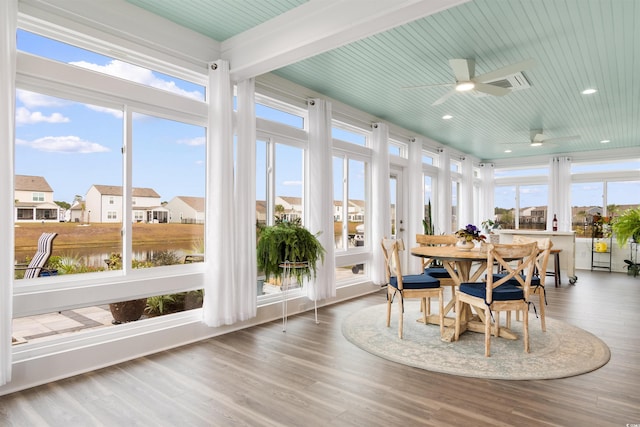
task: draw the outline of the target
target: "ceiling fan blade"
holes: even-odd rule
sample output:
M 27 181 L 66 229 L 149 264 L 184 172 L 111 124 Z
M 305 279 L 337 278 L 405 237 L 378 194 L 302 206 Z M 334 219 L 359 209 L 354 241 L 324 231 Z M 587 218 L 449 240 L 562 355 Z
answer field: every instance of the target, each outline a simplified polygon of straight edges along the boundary
M 552 142 L 554 143 L 561 142 L 581 139 L 580 135 L 574 135 L 572 136 L 558 137 L 554 138 L 544 139 L 544 143 L 547 143 Z
M 474 89 L 477 91 L 485 93 L 490 95 L 497 96 L 503 96 L 509 93 L 510 89 L 500 87 L 489 84 L 476 82 Z
M 535 60 L 531 59 L 523 61 L 503 67 L 487 73 L 478 76 L 473 79 L 475 82 L 484 83 L 490 81 L 498 80 L 508 76 L 531 68 L 535 66 L 536 64 Z
M 435 87 L 447 87 L 454 86 L 454 84 L 452 83 L 444 83 L 440 84 L 435 84 L 423 85 L 409 86 L 401 87 L 401 89 L 419 89 Z
M 455 90 L 454 90 L 447 92 L 447 93 L 435 101 L 432 105 L 433 106 L 435 106 L 443 103 L 444 102 L 451 96 L 455 93 Z
M 471 59 L 450 59 L 449 63 L 454 73 L 457 82 L 469 81 L 473 78 L 475 70 L 475 61 Z

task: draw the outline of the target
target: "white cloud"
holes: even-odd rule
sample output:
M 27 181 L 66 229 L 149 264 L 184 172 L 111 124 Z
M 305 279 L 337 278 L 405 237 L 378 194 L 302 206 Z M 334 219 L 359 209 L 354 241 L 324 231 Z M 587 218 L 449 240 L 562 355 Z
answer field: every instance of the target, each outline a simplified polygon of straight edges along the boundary
M 16 143 L 20 145 L 27 145 L 39 151 L 49 152 L 72 153 L 78 153 L 85 154 L 89 153 L 106 152 L 110 151 L 109 148 L 94 142 L 86 141 L 79 138 L 80 137 L 69 135 L 71 136 L 58 136 L 60 137 L 49 136 L 30 141 L 20 140 L 16 140 Z
M 59 113 L 53 113 L 48 116 L 44 115 L 40 112 L 36 111 L 32 112 L 28 109 L 24 107 L 20 107 L 16 109 L 16 113 L 15 118 L 17 126 L 28 124 L 43 123 L 41 122 L 50 123 L 66 123 L 70 122 L 70 118 L 66 117 Z
M 119 119 L 123 118 L 124 115 L 122 110 L 118 110 L 110 108 L 104 107 L 88 104 L 84 105 L 91 110 L 102 113 L 105 113 L 110 114 L 115 117 Z
M 117 60 L 113 60 L 105 65 L 100 65 L 83 61 L 71 62 L 70 64 L 95 71 L 121 78 L 178 94 L 187 97 L 202 100 L 202 94 L 197 91 L 187 91 L 178 87 L 174 81 L 163 80 L 159 78 L 150 70 Z
M 180 144 L 191 146 L 200 146 L 205 144 L 205 137 L 197 137 L 195 138 L 178 140 L 177 143 Z
M 27 108 L 42 107 L 58 107 L 63 106 L 67 104 L 64 100 L 57 98 L 41 94 L 19 89 L 15 92 L 17 97 Z

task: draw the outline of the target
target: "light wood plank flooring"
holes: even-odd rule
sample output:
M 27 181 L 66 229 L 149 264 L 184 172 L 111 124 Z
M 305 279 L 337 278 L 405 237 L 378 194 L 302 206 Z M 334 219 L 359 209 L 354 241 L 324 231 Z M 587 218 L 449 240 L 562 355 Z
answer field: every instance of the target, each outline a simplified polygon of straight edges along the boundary
M 459 377 L 425 371 L 389 362 L 369 354 L 347 342 L 341 334 L 341 322 L 346 315 L 363 307 L 384 302 L 385 296 L 382 292 L 319 310 L 320 325 L 314 324 L 312 312 L 289 318 L 287 333 L 282 333 L 280 322 L 266 324 L 6 396 L 0 398 L 0 426 L 11 426 L 368 426 L 622 426 L 640 423 L 640 279 L 618 273 L 579 271 L 577 286 L 548 287 L 547 316 L 576 325 L 597 335 L 609 345 L 612 355 L 610 362 L 599 370 L 572 378 L 537 381 L 499 381 Z

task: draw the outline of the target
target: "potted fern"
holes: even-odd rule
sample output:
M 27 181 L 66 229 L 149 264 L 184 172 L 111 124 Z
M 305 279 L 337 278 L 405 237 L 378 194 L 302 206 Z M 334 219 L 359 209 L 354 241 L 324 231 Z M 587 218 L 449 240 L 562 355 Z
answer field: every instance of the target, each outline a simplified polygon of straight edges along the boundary
M 625 211 L 613 221 L 612 229 L 616 236 L 616 241 L 620 247 L 624 247 L 628 240 L 631 239 L 636 242 L 640 242 L 640 208 L 632 208 Z
M 325 251 L 316 236 L 302 226 L 299 221 L 285 221 L 277 218 L 275 225 L 259 228 L 259 237 L 257 243 L 257 264 L 258 270 L 263 272 L 267 280 L 272 276 L 278 281 L 282 278 L 283 270 L 281 266 L 285 261 L 292 263 L 306 263 L 303 267 L 291 268 L 291 274 L 300 285 L 303 279 L 315 278 L 318 261 L 324 262 Z

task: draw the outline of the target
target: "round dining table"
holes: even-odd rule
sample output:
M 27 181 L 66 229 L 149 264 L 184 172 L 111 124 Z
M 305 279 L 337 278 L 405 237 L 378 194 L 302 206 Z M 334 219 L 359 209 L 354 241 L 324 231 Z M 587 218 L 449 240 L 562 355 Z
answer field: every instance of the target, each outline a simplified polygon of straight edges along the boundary
M 422 246 L 411 248 L 410 253 L 415 256 L 440 260 L 458 287 L 461 283 L 478 281 L 487 270 L 487 256 L 486 247 L 480 246 L 469 250 L 465 250 L 452 246 Z M 474 314 L 469 305 L 465 304 L 461 316 L 461 332 L 467 330 L 484 334 L 484 311 L 478 308 Z M 445 305 L 445 324 L 446 328 L 443 341 L 452 341 L 454 333 L 453 328 L 454 318 L 446 317 L 453 307 L 455 302 L 455 291 L 454 298 Z M 499 327 L 499 336 L 509 339 L 517 339 L 518 335 L 507 328 Z M 438 323 L 437 316 L 432 315 L 427 318 L 427 323 Z

